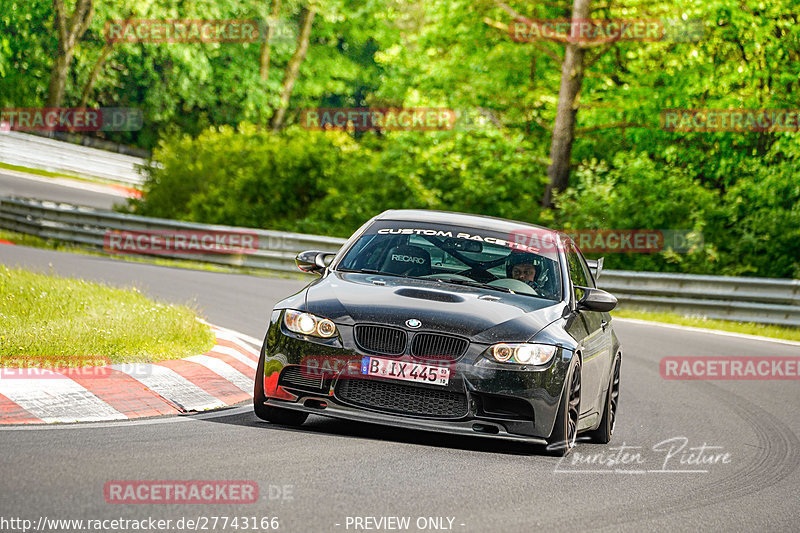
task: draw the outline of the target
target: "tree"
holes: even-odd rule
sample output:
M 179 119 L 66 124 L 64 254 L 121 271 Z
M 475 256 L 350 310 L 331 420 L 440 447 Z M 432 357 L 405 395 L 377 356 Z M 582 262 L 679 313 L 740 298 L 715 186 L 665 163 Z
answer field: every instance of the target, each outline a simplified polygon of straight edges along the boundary
M 585 49 L 581 42 L 567 42 L 561 72 L 561 78 L 555 122 L 553 126 L 550 153 L 551 163 L 547 171 L 549 182 L 546 187 L 542 202 L 542 207 L 553 207 L 553 190 L 564 190 L 568 183 L 571 157 L 577 111 L 576 103 L 583 82 Z M 589 19 L 589 6 L 590 0 L 574 0 L 572 11 L 572 21 L 573 25 Z
M 72 14 L 68 16 L 64 0 L 54 0 L 55 19 L 54 24 L 58 39 L 56 53 L 51 72 L 48 94 L 47 107 L 57 107 L 61 105 L 64 97 L 65 85 L 78 40 L 89 27 L 93 13 L 93 0 L 76 0 L 76 4 Z
M 281 0 L 273 0 L 270 20 L 268 22 L 266 35 L 261 47 L 260 56 L 260 68 L 259 70 L 261 79 L 265 81 L 268 80 L 271 55 L 271 42 L 273 38 L 275 30 L 275 26 L 278 22 L 281 8 Z
M 300 66 L 305 58 L 308 51 L 311 31 L 316 13 L 315 7 L 313 6 L 304 7 L 302 11 L 300 31 L 298 35 L 296 49 L 285 69 L 281 91 L 280 102 L 271 119 L 271 128 L 274 130 L 280 130 L 283 125 L 286 113 L 293 90 L 299 74 Z

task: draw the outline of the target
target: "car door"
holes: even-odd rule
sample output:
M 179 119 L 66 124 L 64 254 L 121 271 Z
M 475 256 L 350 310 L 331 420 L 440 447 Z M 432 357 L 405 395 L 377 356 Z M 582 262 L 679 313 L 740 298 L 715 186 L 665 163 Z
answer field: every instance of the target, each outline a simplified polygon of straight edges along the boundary
M 581 309 L 578 313 L 584 323 L 587 334 L 582 343 L 584 347 L 583 358 L 581 407 L 582 415 L 598 411 L 598 400 L 601 394 L 604 382 L 604 377 L 608 363 L 608 337 L 606 333 L 606 322 L 603 313 Z M 594 288 L 594 283 L 585 261 L 573 244 L 569 243 L 567 247 L 567 260 L 576 303 L 582 297 L 584 291 L 578 287 Z
M 604 394 L 610 378 L 610 372 L 614 354 L 613 349 L 613 338 L 611 325 L 611 315 L 607 312 L 590 312 L 586 311 L 587 322 L 591 321 L 592 325 L 599 324 L 601 331 L 599 335 L 602 339 L 603 343 L 602 352 L 598 357 L 599 373 L 599 384 L 598 411 L 602 411 L 603 402 L 605 398 Z M 588 264 L 579 249 L 578 255 L 589 283 L 588 287 L 596 288 L 596 283 Z

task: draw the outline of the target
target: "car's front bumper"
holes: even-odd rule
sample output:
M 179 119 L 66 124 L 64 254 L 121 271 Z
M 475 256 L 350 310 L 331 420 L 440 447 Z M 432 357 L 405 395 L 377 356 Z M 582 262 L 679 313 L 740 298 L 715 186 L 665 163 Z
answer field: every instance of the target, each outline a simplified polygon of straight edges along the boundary
M 352 336 L 352 327 L 338 325 L 339 337 L 330 340 L 314 339 L 291 333 L 282 325 L 281 312 L 275 311 L 264 346 L 263 376 L 265 405 L 338 418 L 424 430 L 509 439 L 542 444 L 551 434 L 572 352 L 559 349 L 551 364 L 544 368 L 500 364 L 481 355 L 488 346 L 472 344 L 466 354 L 451 366 L 451 378 L 447 387 L 440 388 L 384 378 L 370 378 L 360 375 L 358 368 L 364 355 L 374 357 L 359 350 Z M 435 391 L 443 390 L 450 394 L 464 395 L 464 410 L 452 415 L 427 416 L 423 413 L 403 412 L 392 407 L 357 404 L 343 397 L 341 386 L 344 379 L 374 380 Z M 283 373 L 288 367 L 297 366 L 305 373 L 309 368 L 325 366 L 330 370 L 316 388 L 284 382 Z
M 500 438 L 536 444 L 546 445 L 547 441 L 543 438 L 509 433 L 501 423 L 477 419 L 453 420 L 437 420 L 414 418 L 387 413 L 378 413 L 339 404 L 327 398 L 310 395 L 301 398 L 296 402 L 268 399 L 264 404 L 270 406 L 321 415 L 335 418 L 394 426 L 403 428 L 448 433 L 452 434 Z M 307 401 L 311 406 L 307 406 Z

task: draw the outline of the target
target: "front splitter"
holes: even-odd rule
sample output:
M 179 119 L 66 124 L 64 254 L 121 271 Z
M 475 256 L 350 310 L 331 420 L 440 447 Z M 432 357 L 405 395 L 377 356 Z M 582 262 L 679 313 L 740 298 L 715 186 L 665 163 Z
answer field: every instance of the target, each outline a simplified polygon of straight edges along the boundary
M 474 419 L 462 421 L 416 419 L 394 415 L 389 413 L 380 413 L 351 409 L 330 403 L 330 399 L 323 396 L 315 397 L 302 397 L 301 402 L 291 403 L 278 400 L 266 400 L 264 405 L 282 409 L 298 411 L 322 416 L 426 431 L 506 440 L 546 446 L 547 440 L 537 437 L 525 436 L 508 433 L 502 425 L 494 422 Z M 319 407 L 307 407 L 302 404 L 310 400 L 316 402 Z M 482 429 L 477 430 L 475 425 Z

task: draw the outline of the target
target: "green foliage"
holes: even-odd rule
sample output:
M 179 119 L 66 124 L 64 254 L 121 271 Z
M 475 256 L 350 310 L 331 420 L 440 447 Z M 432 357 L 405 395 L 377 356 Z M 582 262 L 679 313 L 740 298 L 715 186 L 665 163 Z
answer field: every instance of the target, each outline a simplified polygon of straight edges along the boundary
M 705 232 L 705 217 L 713 212 L 716 204 L 714 193 L 707 190 L 682 169 L 661 166 L 645 153 L 618 152 L 611 163 L 592 161 L 581 166 L 575 174 L 575 186 L 557 197 L 560 226 L 567 229 L 612 229 L 616 230 L 637 229 L 684 230 L 703 236 L 703 243 L 696 239 L 690 253 L 667 253 L 655 254 L 625 253 L 607 254 L 605 267 L 615 269 L 674 271 L 699 271 L 716 268 L 714 239 Z
M 329 197 L 314 211 L 314 219 L 334 222 L 337 234 L 347 235 L 370 216 L 391 208 L 418 208 L 465 212 L 532 221 L 539 218 L 538 200 L 544 189 L 544 172 L 529 156 L 521 139 L 507 139 L 495 132 L 468 134 L 461 132 L 431 134 L 404 132 L 394 134 L 379 142 L 373 138 L 363 140 L 370 156 L 361 158 L 361 165 L 337 186 L 329 191 Z
M 775 143 L 763 160 L 753 159 L 746 162 L 741 170 L 741 177 L 734 186 L 726 192 L 724 198 L 725 216 L 720 234 L 728 237 L 720 242 L 720 259 L 727 264 L 726 273 L 745 275 L 800 278 L 800 182 L 796 172 L 800 165 L 800 147 L 796 137 L 786 136 Z
M 252 227 L 292 229 L 292 222 L 305 215 L 307 208 L 325 196 L 327 183 L 338 178 L 352 142 L 347 135 L 290 130 L 281 135 L 259 130 L 252 126 L 243 126 L 237 131 L 230 127 L 211 128 L 196 138 L 183 134 L 174 135 L 161 141 L 153 154 L 159 165 L 152 165 L 146 192 L 147 202 L 135 202 L 135 209 L 143 215 Z
M 397 133 L 390 142 L 369 137 L 359 144 L 343 133 L 308 131 L 293 127 L 279 134 L 261 131 L 251 125 L 242 125 L 237 132 L 228 127 L 208 129 L 196 138 L 185 135 L 174 135 L 160 141 L 153 158 L 160 164 L 151 166 L 144 201 L 133 201 L 133 210 L 143 215 L 204 222 L 347 236 L 367 219 L 389 208 L 422 208 L 470 212 L 526 220 L 538 220 L 538 200 L 544 188 L 544 175 L 518 143 L 490 133 L 480 136 L 448 132 L 432 136 L 420 133 Z
M 41 105 L 46 98 L 51 64 L 56 45 L 55 35 L 52 30 L 52 24 L 47 22 L 51 15 L 53 2 L 45 0 L 0 0 L 0 107 L 30 107 Z
M 617 152 L 611 165 L 595 161 L 583 165 L 576 173 L 574 186 L 558 197 L 560 223 L 568 229 L 669 229 L 690 231 L 695 240 L 688 253 L 631 254 L 609 254 L 606 258 L 607 268 L 780 277 L 800 277 L 800 257 L 797 252 L 800 235 L 800 183 L 796 178 L 800 149 L 795 138 L 787 136 L 774 145 L 764 160 L 752 159 L 736 171 L 736 185 L 725 192 L 711 190 L 694 178 L 689 170 L 663 164 L 645 153 Z

